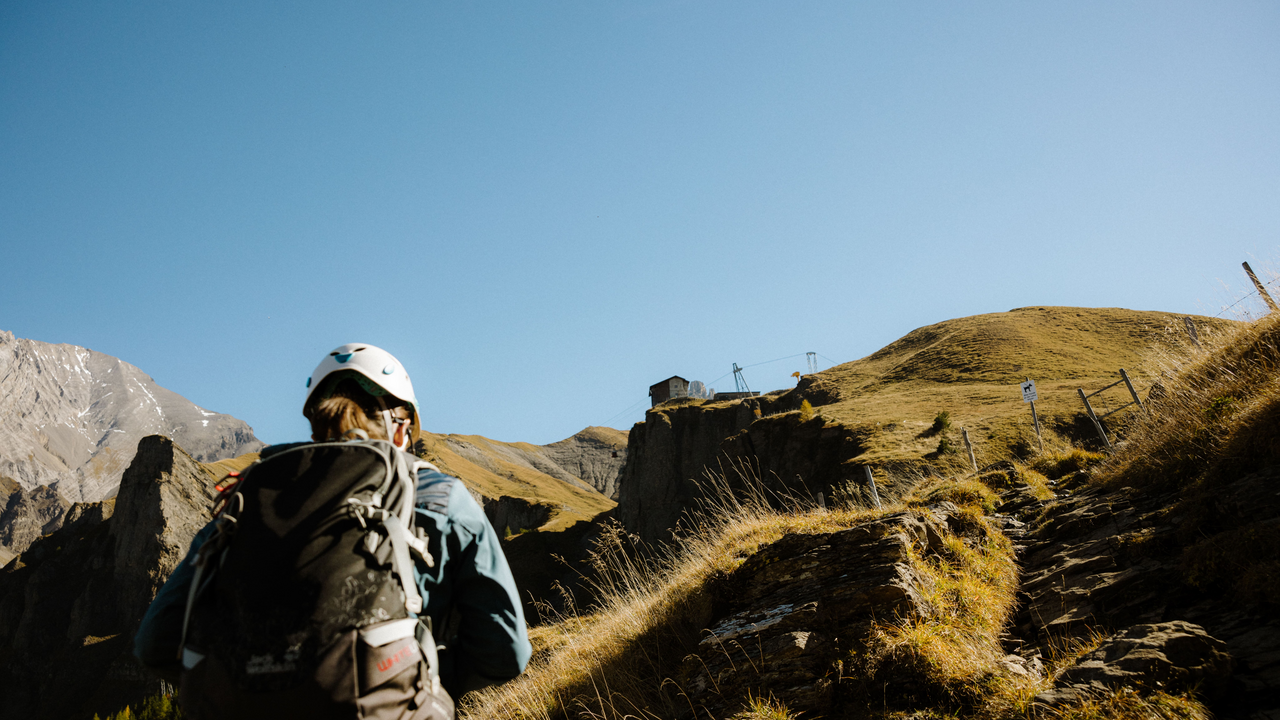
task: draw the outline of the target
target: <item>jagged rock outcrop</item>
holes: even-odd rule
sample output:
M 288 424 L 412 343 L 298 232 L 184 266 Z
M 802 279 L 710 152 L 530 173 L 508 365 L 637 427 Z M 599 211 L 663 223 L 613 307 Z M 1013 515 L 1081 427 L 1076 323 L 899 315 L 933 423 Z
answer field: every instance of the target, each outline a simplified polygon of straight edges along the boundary
M 500 533 L 508 531 L 517 532 L 539 528 L 551 518 L 554 508 L 544 503 L 532 502 L 528 499 L 508 496 L 502 496 L 496 499 L 484 498 L 482 507 L 491 525 Z
M 57 529 L 61 524 L 70 504 L 60 496 L 54 488 L 45 486 L 26 490 L 21 489 L 9 496 L 6 504 L 0 514 L 0 544 L 14 553 L 21 553 L 40 537 Z
M 935 553 L 940 549 L 949 516 L 948 504 L 926 512 L 895 514 L 839 532 L 809 535 L 787 535 L 747 558 L 715 595 L 723 599 L 710 614 L 696 649 L 681 665 L 681 688 L 693 706 L 706 709 L 712 717 L 724 717 L 743 705 L 750 694 L 778 699 L 793 712 L 816 716 L 850 716 L 860 701 L 854 688 L 842 687 L 828 671 L 843 657 L 857 657 L 865 647 L 876 619 L 913 617 L 929 612 L 920 599 L 920 580 L 911 568 L 910 555 Z
M 180 561 L 196 531 L 208 521 L 214 481 L 211 475 L 169 438 L 150 435 L 142 440 L 114 501 L 76 504 L 67 513 L 65 527 L 42 539 L 0 571 L 0 717 L 89 719 L 96 712 L 103 716 L 158 690 L 158 684 L 131 656 L 132 639 L 140 620 L 156 591 Z
M 630 432 L 628 457 L 619 479 L 617 516 L 627 529 L 649 542 L 670 540 L 670 532 L 686 510 L 695 507 L 704 494 L 706 473 L 725 474 L 731 483 L 738 477 L 734 464 L 744 465 L 771 491 L 809 497 L 821 491 L 829 498 L 833 489 L 851 481 L 862 482 L 863 468 L 853 460 L 864 451 L 861 431 L 817 417 L 803 422 L 798 413 L 757 416 L 756 411 L 763 406 L 768 413 L 791 408 L 779 406 L 800 400 L 788 395 L 710 404 L 669 402 L 649 410 L 643 423 L 636 424 Z
M 15 338 L 11 332 L 0 331 L 0 416 L 6 420 L 0 428 L 0 476 L 8 477 L 27 490 L 41 486 L 53 486 L 67 502 L 96 501 L 112 496 L 142 437 L 158 433 L 174 439 L 196 459 L 205 462 L 234 457 L 263 447 L 246 423 L 230 416 L 208 411 L 160 386 L 138 368 L 116 358 L 81 347 Z

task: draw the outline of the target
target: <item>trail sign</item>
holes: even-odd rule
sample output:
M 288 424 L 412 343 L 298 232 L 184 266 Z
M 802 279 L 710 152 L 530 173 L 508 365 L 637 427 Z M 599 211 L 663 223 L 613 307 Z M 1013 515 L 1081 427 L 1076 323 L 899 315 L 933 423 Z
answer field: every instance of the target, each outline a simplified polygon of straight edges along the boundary
M 1024 382 L 1020 383 L 1024 402 L 1030 403 L 1033 421 L 1040 447 L 1040 452 L 1044 452 L 1043 440 L 1036 410 L 1035 402 L 1037 399 L 1037 392 L 1034 380 L 1027 378 Z

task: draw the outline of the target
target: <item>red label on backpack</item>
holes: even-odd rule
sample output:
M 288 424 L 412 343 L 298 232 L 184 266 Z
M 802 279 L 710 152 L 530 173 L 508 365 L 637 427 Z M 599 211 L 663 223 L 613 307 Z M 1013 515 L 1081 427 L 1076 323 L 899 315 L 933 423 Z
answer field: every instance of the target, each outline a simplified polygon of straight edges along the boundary
M 398 674 L 407 668 L 415 666 L 421 656 L 416 639 L 408 638 L 379 647 L 363 647 L 364 656 L 361 665 L 362 687 L 366 689 L 375 687 Z

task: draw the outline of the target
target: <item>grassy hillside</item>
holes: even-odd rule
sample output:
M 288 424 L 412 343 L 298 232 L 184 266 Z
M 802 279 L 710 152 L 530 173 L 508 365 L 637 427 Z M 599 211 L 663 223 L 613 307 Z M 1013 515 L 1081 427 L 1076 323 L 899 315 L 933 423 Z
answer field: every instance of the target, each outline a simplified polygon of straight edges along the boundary
M 226 459 L 210 463 L 202 463 L 203 467 L 217 478 L 221 478 L 231 472 L 243 470 L 259 458 L 259 452 L 250 452 L 234 458 Z
M 541 446 L 524 443 L 507 443 L 472 435 L 442 435 L 423 433 L 424 456 L 444 471 L 462 479 L 472 490 L 490 498 L 505 496 L 516 497 L 549 506 L 551 513 L 550 519 L 539 529 L 545 531 L 562 530 L 581 520 L 588 520 L 614 507 L 615 503 L 597 492 L 581 479 L 569 474 L 547 457 Z M 582 432 L 606 438 L 615 446 L 625 448 L 626 434 L 609 428 L 592 427 Z
M 1192 349 L 1182 316 L 1168 313 L 1106 308 L 1031 307 L 946 321 L 915 330 L 869 357 L 834 367 L 803 380 L 799 389 L 828 421 L 862 428 L 868 441 L 861 462 L 879 465 L 912 462 L 937 450 L 941 436 L 931 429 L 939 412 L 949 412 L 951 442 L 958 443 L 959 428 L 968 429 L 981 465 L 1017 451 L 1029 450 L 1035 438 L 1029 406 L 1022 402 L 1019 383 L 1029 377 L 1037 382 L 1037 409 L 1049 445 L 1092 439 L 1092 426 L 1082 421 L 1083 408 L 1076 389 L 1089 393 L 1119 380 L 1118 369 L 1125 368 L 1143 398 L 1165 369 L 1161 358 Z M 1206 342 L 1231 330 L 1235 322 L 1195 316 L 1200 338 Z M 1129 401 L 1123 384 L 1092 401 L 1099 413 Z M 1109 425 L 1119 427 L 1129 411 L 1121 411 Z

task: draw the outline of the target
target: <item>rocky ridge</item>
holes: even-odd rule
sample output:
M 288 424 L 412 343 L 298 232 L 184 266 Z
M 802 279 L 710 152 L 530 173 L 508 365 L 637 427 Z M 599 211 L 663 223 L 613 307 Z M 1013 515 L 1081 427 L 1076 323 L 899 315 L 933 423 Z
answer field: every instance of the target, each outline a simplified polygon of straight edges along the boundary
M 1138 694 L 1193 692 L 1218 718 L 1269 720 L 1280 716 L 1280 625 L 1267 598 L 1243 597 L 1223 587 L 1199 587 L 1187 580 L 1185 556 L 1154 539 L 1177 533 L 1176 494 L 1143 495 L 1128 488 L 1105 490 L 1091 485 L 1087 471 L 1056 481 L 1056 497 L 1041 501 L 1013 463 L 999 463 L 973 475 L 1001 492 L 990 522 L 1013 541 L 1020 573 L 1018 606 L 1002 640 L 1004 656 L 989 671 L 988 682 L 1004 677 L 1042 688 L 1030 703 L 1034 717 L 1120 689 Z M 930 680 L 931 669 L 909 653 L 884 652 L 877 644 L 877 626 L 929 621 L 937 610 L 930 604 L 931 580 L 917 571 L 920 559 L 949 557 L 948 537 L 980 548 L 984 531 L 965 510 L 946 501 L 887 515 L 835 532 L 788 535 L 755 551 L 727 576 L 714 579 L 686 604 L 686 617 L 658 640 L 642 639 L 646 653 L 663 653 L 667 704 L 657 715 L 683 718 L 735 716 L 756 697 L 787 707 L 789 717 L 869 717 L 940 713 L 961 718 L 972 715 L 983 698 Z M 1248 522 L 1272 523 L 1280 516 L 1279 469 L 1243 476 L 1223 487 L 1219 510 Z M 1075 642 L 1097 646 L 1073 659 L 1063 652 Z
M 147 436 L 140 443 L 114 500 L 73 505 L 61 530 L 43 538 L 0 571 L 0 717 L 89 718 L 96 712 L 105 715 L 157 691 L 161 686 L 131 657 L 132 638 L 151 599 L 184 555 L 194 533 L 210 519 L 207 509 L 213 500 L 212 475 L 167 437 Z
M 206 410 L 155 383 L 153 379 L 134 366 L 117 358 L 77 346 L 15 338 L 11 332 L 0 331 L 0 416 L 7 418 L 0 430 L 0 474 L 26 490 L 50 485 L 69 503 L 103 500 L 113 495 L 142 437 L 158 433 L 174 439 L 198 461 L 208 462 L 237 456 L 263 447 L 246 423 L 230 416 Z

